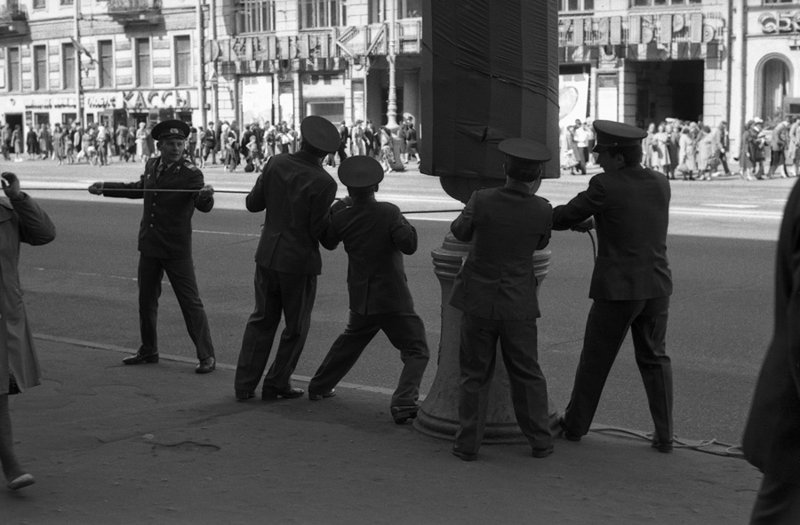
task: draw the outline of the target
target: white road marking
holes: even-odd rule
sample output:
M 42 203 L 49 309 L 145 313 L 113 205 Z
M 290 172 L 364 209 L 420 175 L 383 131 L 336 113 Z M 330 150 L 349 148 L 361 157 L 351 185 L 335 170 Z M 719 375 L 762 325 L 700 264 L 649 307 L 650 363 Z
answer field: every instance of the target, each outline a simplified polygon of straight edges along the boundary
M 45 341 L 83 347 L 88 348 L 128 354 L 135 354 L 138 350 L 130 348 L 107 344 L 70 338 L 38 333 L 34 333 L 34 338 Z M 393 395 L 394 390 L 388 388 L 344 382 L 337 383 L 337 388 L 343 388 L 381 394 L 388 396 Z M 197 358 L 193 358 L 163 353 L 159 352 L 159 358 L 163 360 L 194 364 L 197 362 Z M 294 374 L 291 379 L 307 383 L 311 381 L 311 377 Z M 236 366 L 217 362 L 217 368 L 233 371 L 236 371 Z M 420 395 L 420 401 L 424 400 L 424 396 Z

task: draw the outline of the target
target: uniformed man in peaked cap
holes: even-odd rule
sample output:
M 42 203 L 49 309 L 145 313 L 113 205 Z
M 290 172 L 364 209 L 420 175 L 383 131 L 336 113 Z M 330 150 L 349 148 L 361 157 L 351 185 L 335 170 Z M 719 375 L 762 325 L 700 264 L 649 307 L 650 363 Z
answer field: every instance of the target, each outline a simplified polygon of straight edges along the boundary
M 410 255 L 417 250 L 417 232 L 393 203 L 375 201 L 375 193 L 384 175 L 382 165 L 370 156 L 353 156 L 345 159 L 340 165 L 338 172 L 341 182 L 347 186 L 350 198 L 333 205 L 330 225 L 321 240 L 324 247 L 331 250 L 343 241 L 348 257 L 349 320 L 344 332 L 337 338 L 309 385 L 309 398 L 314 401 L 333 396 L 335 385 L 347 374 L 370 341 L 382 329 L 391 343 L 400 350 L 403 367 L 396 389 L 391 399 L 390 411 L 395 422 L 400 424 L 416 417 L 420 384 L 429 359 L 429 354 L 423 322 L 415 312 L 403 265 L 403 254 Z
M 483 437 L 490 384 L 493 374 L 498 338 L 511 385 L 511 395 L 517 422 L 529 442 L 533 457 L 544 458 L 553 452 L 552 438 L 548 421 L 547 383 L 538 362 L 537 319 L 540 315 L 537 297 L 537 279 L 534 274 L 533 253 L 546 247 L 550 238 L 553 211 L 546 200 L 535 195 L 540 185 L 544 162 L 550 159 L 550 151 L 542 144 L 528 139 L 512 138 L 501 142 L 498 147 L 504 154 L 505 183 L 503 187 L 479 190 L 473 193 L 462 212 L 451 225 L 451 232 L 459 240 L 473 244 L 455 280 L 450 304 L 463 312 L 460 341 L 459 426 L 452 453 L 465 461 L 475 460 Z
M 642 151 L 641 142 L 647 133 L 633 125 L 598 119 L 594 124 L 597 140 L 594 152 L 603 171 L 590 180 L 589 187 L 564 205 L 555 207 L 553 214 L 553 229 L 560 230 L 571 228 L 584 231 L 593 226 L 597 229 L 598 249 L 589 294 L 593 302 L 587 321 L 583 346 L 571 398 L 561 423 L 564 437 L 577 442 L 589 430 L 608 374 L 629 328 L 632 332 L 636 361 L 642 376 L 655 428 L 651 445 L 660 452 L 671 453 L 673 444 L 672 397 L 672 374 L 670 360 L 665 351 L 665 339 L 672 282 L 666 246 L 670 196 L 670 187 L 666 175 L 641 167 Z
M 269 159 L 246 200 L 246 208 L 253 213 L 265 211 L 265 220 L 256 254 L 255 287 L 255 307 L 246 324 L 235 377 L 235 397 L 242 401 L 252 398 L 264 372 L 282 314 L 286 322 L 275 358 L 263 382 L 262 395 L 263 400 L 299 398 L 304 390 L 292 386 L 291 377 L 305 343 L 316 293 L 317 276 L 321 273 L 321 257 L 319 251 L 319 240 L 328 227 L 330 206 L 335 199 L 337 184 L 321 165 L 322 158 L 339 148 L 339 133 L 332 123 L 320 116 L 308 116 L 301 123 L 301 146 L 298 152 L 275 155 Z
M 189 133 L 189 124 L 178 120 L 168 120 L 155 125 L 151 134 L 161 155 L 148 160 L 140 180 L 132 183 L 98 182 L 89 187 L 90 193 L 112 197 L 144 199 L 144 211 L 140 226 L 138 247 L 140 252 L 138 275 L 141 346 L 136 354 L 122 360 L 127 365 L 157 363 L 159 358 L 156 332 L 158 303 L 161 292 L 161 279 L 166 272 L 178 300 L 191 339 L 195 345 L 199 363 L 196 368 L 197 373 L 205 374 L 215 370 L 215 355 L 208 322 L 198 290 L 192 257 L 191 220 L 195 209 L 208 213 L 214 206 L 213 187 L 204 184 L 203 174 L 185 154 L 186 140 Z

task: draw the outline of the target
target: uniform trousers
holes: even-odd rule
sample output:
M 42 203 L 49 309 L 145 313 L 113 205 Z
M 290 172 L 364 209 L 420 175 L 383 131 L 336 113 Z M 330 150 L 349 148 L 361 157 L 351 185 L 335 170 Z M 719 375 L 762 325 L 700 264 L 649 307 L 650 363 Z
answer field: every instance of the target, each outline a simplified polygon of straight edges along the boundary
M 404 364 L 397 386 L 391 400 L 391 406 L 414 406 L 419 396 L 419 387 L 429 359 L 429 354 L 423 322 L 415 313 L 393 313 L 369 315 L 363 315 L 350 311 L 348 324 L 344 331 L 336 340 L 309 384 L 309 393 L 323 393 L 329 391 L 348 373 L 368 344 L 381 329 L 394 347 L 400 350 L 401 359 Z
M 454 449 L 469 454 L 475 454 L 480 447 L 484 434 L 491 382 L 493 377 L 499 339 L 503 361 L 508 373 L 515 416 L 520 428 L 534 449 L 552 448 L 552 436 L 549 428 L 547 386 L 545 378 L 538 363 L 538 332 L 536 319 L 522 320 L 497 320 L 487 319 L 464 313 L 461 322 L 459 405 L 458 410 L 460 427 L 456 433 Z
M 750 521 L 750 525 L 795 525 L 800 523 L 800 484 L 784 481 L 769 474 L 765 474 L 753 508 Z
M 158 353 L 157 334 L 157 324 L 158 302 L 162 289 L 161 284 L 165 271 L 180 305 L 189 336 L 195 345 L 198 359 L 202 360 L 214 356 L 214 350 L 207 318 L 198 290 L 192 257 L 173 260 L 140 255 L 138 270 L 140 330 L 142 345 L 139 352 L 144 355 Z
M 235 390 L 246 392 L 254 392 L 266 367 L 276 333 L 283 313 L 285 324 L 274 360 L 264 380 L 264 388 L 268 389 L 283 390 L 291 387 L 291 378 L 303 349 L 309 331 L 311 314 L 315 299 L 317 283 L 317 275 L 286 273 L 256 265 L 254 281 L 255 297 L 255 309 L 248 319 L 244 334 L 235 377 Z
M 603 388 L 619 350 L 629 330 L 632 334 L 636 362 L 643 380 L 651 414 L 655 425 L 655 437 L 662 442 L 671 442 L 673 436 L 672 413 L 672 372 L 670 359 L 665 352 L 665 340 L 668 318 L 669 296 L 651 299 L 621 301 L 595 300 L 588 315 L 583 347 L 570 400 L 564 416 L 564 426 L 571 434 L 582 436 L 588 432 L 596 411 Z

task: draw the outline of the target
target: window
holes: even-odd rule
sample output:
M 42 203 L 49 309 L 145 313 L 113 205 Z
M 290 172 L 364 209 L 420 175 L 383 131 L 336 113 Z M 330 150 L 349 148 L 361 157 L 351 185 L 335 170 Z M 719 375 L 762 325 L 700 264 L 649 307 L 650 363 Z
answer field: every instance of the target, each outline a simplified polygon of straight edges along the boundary
M 299 0 L 300 24 L 300 29 L 317 28 L 345 25 L 346 15 L 345 0 Z
M 397 18 L 413 18 L 422 16 L 422 0 L 397 0 Z
M 368 9 L 368 24 L 374 24 L 382 22 L 385 17 L 383 7 L 383 0 L 369 0 Z
M 763 0 L 763 4 L 765 5 L 776 4 L 789 4 L 794 3 L 798 0 Z
M 76 57 L 75 48 L 72 43 L 62 44 L 62 85 L 63 89 L 76 89 Z
M 98 87 L 113 87 L 113 55 L 112 40 L 104 40 L 102 41 L 98 41 L 98 81 Z
M 237 12 L 238 28 L 238 32 L 243 33 L 268 32 L 275 31 L 275 0 L 242 0 Z
M 34 91 L 42 91 L 47 89 L 47 48 L 43 45 L 37 45 L 33 47 L 33 87 Z
M 702 4 L 702 0 L 631 0 L 631 7 L 656 7 L 672 5 Z
M 135 81 L 137 87 L 149 87 L 152 85 L 151 64 L 151 51 L 149 38 L 136 38 L 134 43 L 135 61 Z
M 559 0 L 559 11 L 565 12 L 576 11 L 590 11 L 594 10 L 594 0 Z M 666 0 L 654 0 L 655 2 L 664 1 Z
M 46 7 L 46 0 L 33 0 L 33 8 L 36 9 L 45 9 Z
M 7 84 L 10 91 L 20 91 L 20 52 L 18 47 L 13 48 L 9 48 L 7 52 L 8 80 Z
M 191 81 L 192 61 L 190 42 L 190 38 L 187 34 L 186 36 L 176 36 L 174 42 L 175 64 L 175 85 L 180 86 L 185 86 L 190 85 Z
M 60 0 L 60 5 L 65 6 L 70 6 L 74 4 L 74 0 Z

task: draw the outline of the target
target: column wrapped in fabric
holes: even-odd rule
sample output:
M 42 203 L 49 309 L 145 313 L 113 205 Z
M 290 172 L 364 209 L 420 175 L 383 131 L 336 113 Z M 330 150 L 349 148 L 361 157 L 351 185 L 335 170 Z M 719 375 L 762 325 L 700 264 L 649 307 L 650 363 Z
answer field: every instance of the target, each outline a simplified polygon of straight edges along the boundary
M 546 166 L 546 177 L 559 177 L 557 19 L 557 2 L 553 0 L 437 0 L 424 3 L 422 93 L 421 172 L 440 177 L 443 188 L 454 198 L 465 201 L 475 188 L 500 185 L 504 179 L 501 153 L 496 149 L 499 142 L 508 137 L 530 138 L 546 144 L 552 153 L 552 159 Z

